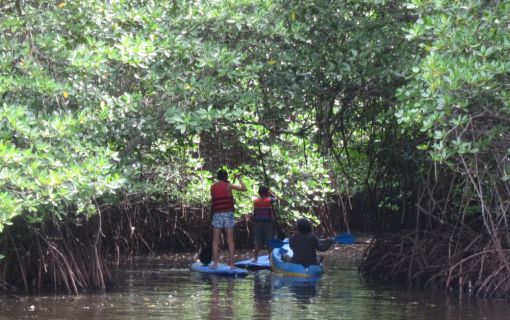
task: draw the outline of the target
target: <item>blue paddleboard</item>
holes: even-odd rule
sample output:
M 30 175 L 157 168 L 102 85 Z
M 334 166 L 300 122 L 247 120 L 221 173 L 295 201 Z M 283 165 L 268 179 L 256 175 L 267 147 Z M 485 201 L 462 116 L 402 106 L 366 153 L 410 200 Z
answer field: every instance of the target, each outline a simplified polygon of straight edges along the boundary
M 266 256 L 259 256 L 257 260 L 257 262 L 253 262 L 253 258 L 236 262 L 234 265 L 239 268 L 251 270 L 255 270 L 270 269 L 271 267 L 270 260 L 268 255 L 264 255 Z
M 202 273 L 216 275 L 224 276 L 243 277 L 248 275 L 248 271 L 244 269 L 238 268 L 232 268 L 227 265 L 219 263 L 217 268 L 209 268 L 213 264 L 205 265 L 199 261 L 195 261 L 191 266 L 191 270 Z

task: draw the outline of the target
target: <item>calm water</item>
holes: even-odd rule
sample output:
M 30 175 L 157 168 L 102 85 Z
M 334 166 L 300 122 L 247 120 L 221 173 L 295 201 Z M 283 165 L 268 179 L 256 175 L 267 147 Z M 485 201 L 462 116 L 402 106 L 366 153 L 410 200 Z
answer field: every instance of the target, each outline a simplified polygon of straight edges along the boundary
M 114 291 L 106 294 L 85 294 L 77 296 L 48 295 L 32 296 L 0 295 L 0 319 L 276 319 L 376 319 L 381 320 L 414 319 L 510 319 L 509 304 L 505 301 L 487 301 L 471 298 L 461 300 L 456 296 L 425 290 L 410 289 L 395 285 L 366 285 L 358 277 L 356 271 L 338 261 L 326 261 L 326 272 L 320 281 L 309 283 L 296 283 L 266 271 L 255 272 L 243 279 L 235 279 L 201 276 L 186 269 L 172 269 L 155 265 L 136 270 L 124 270 L 119 273 L 120 284 Z

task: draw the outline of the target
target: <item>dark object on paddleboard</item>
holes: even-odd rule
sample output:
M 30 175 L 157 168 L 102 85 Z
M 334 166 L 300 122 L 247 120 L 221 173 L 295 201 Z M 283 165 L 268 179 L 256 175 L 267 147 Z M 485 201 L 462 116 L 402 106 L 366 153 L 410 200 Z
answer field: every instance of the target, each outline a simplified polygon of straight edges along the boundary
M 212 244 L 210 241 L 206 243 L 204 247 L 201 248 L 199 255 L 199 259 L 200 261 L 203 265 L 207 265 L 211 263 L 212 259 Z
M 257 260 L 257 262 L 253 262 L 253 258 L 236 262 L 234 265 L 239 268 L 241 268 L 249 270 L 257 270 L 270 269 L 271 267 L 268 254 L 263 256 L 259 256 Z
M 211 266 L 202 264 L 200 261 L 195 261 L 191 266 L 191 270 L 202 273 L 207 274 L 222 276 L 240 277 L 244 277 L 248 275 L 248 271 L 244 269 L 238 268 L 232 268 L 227 265 L 219 263 L 216 268 L 211 268 Z

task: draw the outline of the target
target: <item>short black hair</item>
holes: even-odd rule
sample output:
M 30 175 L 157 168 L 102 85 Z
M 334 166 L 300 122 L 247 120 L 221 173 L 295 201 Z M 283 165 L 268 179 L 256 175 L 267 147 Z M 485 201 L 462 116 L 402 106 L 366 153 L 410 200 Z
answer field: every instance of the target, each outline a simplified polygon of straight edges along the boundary
M 312 225 L 308 219 L 305 218 L 301 218 L 297 220 L 297 226 L 298 232 L 303 234 L 307 234 L 312 232 Z
M 226 170 L 222 169 L 220 169 L 219 171 L 218 169 L 217 175 L 217 179 L 220 180 L 227 180 L 228 178 L 228 174 Z
M 268 187 L 264 185 L 260 185 L 258 190 L 258 194 L 261 196 L 263 196 L 268 195 L 269 191 L 269 188 Z

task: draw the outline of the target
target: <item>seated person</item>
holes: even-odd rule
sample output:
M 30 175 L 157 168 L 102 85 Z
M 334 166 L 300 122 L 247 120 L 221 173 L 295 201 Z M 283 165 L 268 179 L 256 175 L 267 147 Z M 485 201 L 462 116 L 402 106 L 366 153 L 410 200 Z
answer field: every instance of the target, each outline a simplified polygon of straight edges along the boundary
M 321 251 L 326 251 L 336 242 L 332 239 L 320 240 L 312 231 L 312 225 L 308 219 L 302 218 L 297 221 L 297 232 L 289 238 L 289 246 L 293 251 L 293 255 L 290 262 L 300 264 L 306 267 L 315 264 L 321 264 L 317 259 L 316 250 Z

